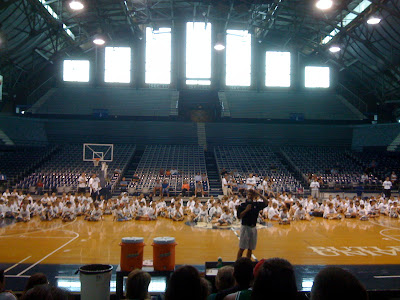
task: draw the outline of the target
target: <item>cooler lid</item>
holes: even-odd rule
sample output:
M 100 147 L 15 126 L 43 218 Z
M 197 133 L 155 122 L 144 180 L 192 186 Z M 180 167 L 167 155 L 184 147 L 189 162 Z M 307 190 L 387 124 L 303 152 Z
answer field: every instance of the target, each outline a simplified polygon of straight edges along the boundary
M 171 244 L 175 243 L 175 238 L 173 237 L 156 237 L 155 239 L 154 237 L 153 243 L 156 244 Z
M 122 239 L 122 243 L 131 244 L 139 243 L 143 243 L 144 242 L 144 238 L 140 237 L 125 237 L 123 238 Z

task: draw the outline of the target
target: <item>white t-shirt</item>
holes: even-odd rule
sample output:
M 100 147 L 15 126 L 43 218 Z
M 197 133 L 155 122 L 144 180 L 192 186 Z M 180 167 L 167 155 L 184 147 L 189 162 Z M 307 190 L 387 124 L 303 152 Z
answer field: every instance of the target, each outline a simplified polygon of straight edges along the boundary
M 277 209 L 271 208 L 268 211 L 268 219 L 271 220 L 273 220 L 271 219 L 275 216 L 279 216 L 279 213 Z
M 303 208 L 299 209 L 301 208 L 297 208 L 297 210 L 295 212 L 294 216 L 297 218 L 305 218 L 306 214 L 306 210 Z
M 96 178 L 91 178 L 89 181 L 89 185 L 92 191 L 97 192 L 99 189 L 100 180 L 97 176 Z
M 383 184 L 384 189 L 386 190 L 390 190 L 392 186 L 392 182 L 390 181 L 384 181 Z
M 200 175 L 195 175 L 194 179 L 195 179 L 196 182 L 201 181 L 202 181 L 202 176 Z
M 78 179 L 79 184 L 78 185 L 79 188 L 85 188 L 87 183 L 87 178 L 85 177 L 80 176 Z
M 254 176 L 252 177 L 250 179 L 250 177 L 246 179 L 247 190 L 248 189 L 253 189 L 256 185 L 256 181 Z
M 224 187 L 228 188 L 228 183 L 225 177 L 224 179 L 223 177 L 222 182 L 222 187 Z
M 321 187 L 320 186 L 319 182 L 316 181 L 312 181 L 310 185 L 310 188 L 313 190 L 317 190 Z

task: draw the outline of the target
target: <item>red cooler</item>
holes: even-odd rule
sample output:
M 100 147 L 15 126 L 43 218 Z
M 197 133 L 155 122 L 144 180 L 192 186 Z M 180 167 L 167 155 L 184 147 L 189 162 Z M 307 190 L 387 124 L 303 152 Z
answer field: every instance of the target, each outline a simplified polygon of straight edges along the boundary
M 121 270 L 126 271 L 131 271 L 135 269 L 141 269 L 143 265 L 143 249 L 145 245 L 144 242 L 144 238 L 138 237 L 126 237 L 122 238 L 121 247 L 121 258 L 120 262 Z
M 173 271 L 175 267 L 175 249 L 176 245 L 175 238 L 171 237 L 158 237 L 154 238 L 152 246 L 153 246 L 153 265 L 155 271 Z

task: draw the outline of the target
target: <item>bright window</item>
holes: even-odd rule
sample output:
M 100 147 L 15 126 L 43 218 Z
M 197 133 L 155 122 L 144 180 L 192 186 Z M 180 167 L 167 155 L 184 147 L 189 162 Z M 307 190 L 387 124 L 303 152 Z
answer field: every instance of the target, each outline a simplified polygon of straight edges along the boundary
M 305 87 L 312 88 L 329 88 L 330 84 L 330 68 L 328 67 L 320 67 L 308 66 L 306 67 L 305 68 Z
M 291 83 L 291 57 L 290 52 L 286 52 L 266 51 L 266 69 L 265 85 L 269 87 L 290 87 Z
M 64 81 L 75 82 L 89 82 L 90 64 L 88 60 L 64 60 L 63 65 L 63 79 Z
M 211 23 L 197 22 L 188 22 L 186 28 L 186 84 L 201 85 L 211 85 L 211 72 Z
M 151 27 L 146 27 L 146 58 L 145 62 L 146 66 L 145 81 L 146 83 L 159 84 L 170 84 L 171 80 L 171 28 L 161 28 L 157 31 L 153 31 Z
M 105 82 L 114 83 L 130 83 L 131 79 L 131 48 L 127 47 L 105 47 Z
M 226 41 L 226 85 L 235 86 L 250 86 L 251 80 L 251 35 L 247 31 L 241 30 L 227 30 Z

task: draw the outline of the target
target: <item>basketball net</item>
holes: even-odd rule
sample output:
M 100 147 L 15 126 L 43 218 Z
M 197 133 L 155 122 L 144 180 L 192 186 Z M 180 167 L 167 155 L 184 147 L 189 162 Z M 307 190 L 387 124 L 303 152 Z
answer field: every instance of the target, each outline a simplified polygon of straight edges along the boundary
M 99 166 L 100 158 L 94 158 L 93 161 L 93 163 L 95 167 Z

